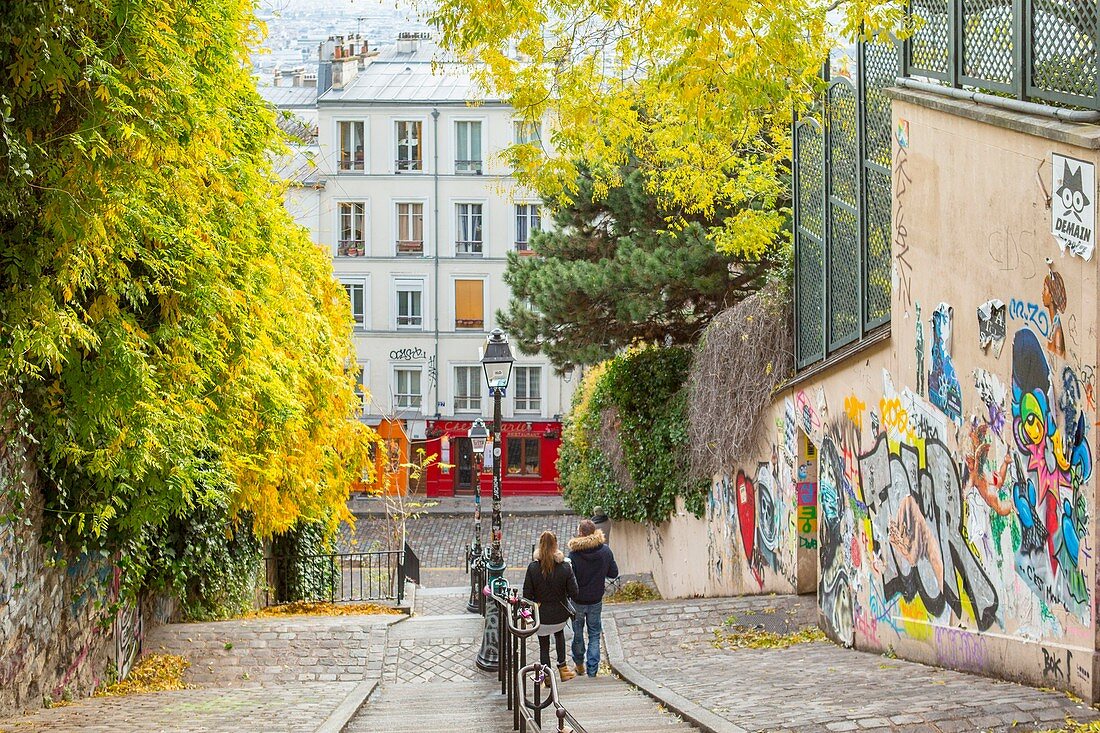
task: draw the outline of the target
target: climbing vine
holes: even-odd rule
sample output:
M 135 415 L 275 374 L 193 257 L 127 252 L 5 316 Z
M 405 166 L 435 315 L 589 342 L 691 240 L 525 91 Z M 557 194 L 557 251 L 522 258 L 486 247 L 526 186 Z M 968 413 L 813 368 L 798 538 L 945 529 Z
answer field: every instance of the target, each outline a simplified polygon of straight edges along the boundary
M 701 515 L 707 482 L 686 479 L 688 451 L 685 383 L 692 353 L 685 348 L 634 347 L 590 370 L 575 394 L 571 412 L 566 419 L 557 467 L 567 503 L 578 513 L 589 514 L 599 505 L 611 518 L 653 523 L 667 519 L 674 509 L 676 497 L 683 496 L 689 510 Z

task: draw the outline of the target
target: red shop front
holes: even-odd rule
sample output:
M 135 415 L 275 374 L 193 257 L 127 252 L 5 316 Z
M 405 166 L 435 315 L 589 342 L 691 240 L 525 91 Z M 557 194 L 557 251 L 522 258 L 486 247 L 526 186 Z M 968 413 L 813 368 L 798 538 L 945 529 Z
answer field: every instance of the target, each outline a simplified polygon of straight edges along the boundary
M 501 495 L 559 494 L 561 489 L 557 482 L 556 462 L 560 443 L 561 422 L 544 420 L 520 421 L 511 420 L 502 423 Z M 438 463 L 451 464 L 452 468 L 443 468 L 433 464 L 425 473 L 426 494 L 430 497 L 473 495 L 476 467 L 471 442 L 467 434 L 473 421 L 461 420 L 429 420 L 427 424 L 425 449 L 428 455 L 438 455 Z M 491 466 L 486 462 L 481 482 L 483 496 L 491 493 Z M 487 420 L 487 428 L 492 429 L 492 423 Z

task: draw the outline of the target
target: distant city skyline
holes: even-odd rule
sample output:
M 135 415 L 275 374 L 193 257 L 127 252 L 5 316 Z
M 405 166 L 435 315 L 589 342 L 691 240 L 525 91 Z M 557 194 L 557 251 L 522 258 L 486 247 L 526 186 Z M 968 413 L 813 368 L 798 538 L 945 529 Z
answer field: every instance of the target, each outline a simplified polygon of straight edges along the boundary
M 263 78 L 278 68 L 284 70 L 317 62 L 316 53 L 318 43 L 333 35 L 361 34 L 373 48 L 392 43 L 400 31 L 429 30 L 429 26 L 418 18 L 415 8 L 409 2 L 383 2 L 379 0 L 264 0 L 259 4 L 257 15 L 268 26 L 264 42 L 251 54 L 254 71 Z

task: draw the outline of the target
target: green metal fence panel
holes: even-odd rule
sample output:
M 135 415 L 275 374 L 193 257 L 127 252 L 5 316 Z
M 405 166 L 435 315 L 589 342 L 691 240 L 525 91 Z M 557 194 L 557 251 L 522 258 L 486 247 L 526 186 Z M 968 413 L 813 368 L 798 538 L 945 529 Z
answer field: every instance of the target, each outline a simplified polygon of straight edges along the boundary
M 1027 57 L 1029 80 L 1025 90 L 1025 94 L 1036 99 L 1100 110 L 1100 87 L 1098 83 L 1098 35 L 1100 31 L 1100 13 L 1096 0 L 1028 0 L 1024 3 L 1027 37 L 1030 41 Z
M 824 328 L 825 311 L 824 306 L 825 168 L 824 137 L 820 125 L 811 117 L 798 122 L 794 129 L 795 237 L 794 241 L 795 273 L 796 366 L 801 369 L 825 357 Z
M 862 330 L 861 285 L 862 276 L 861 235 L 859 208 L 862 159 L 859 142 L 859 120 L 856 89 L 848 79 L 840 78 L 829 85 L 826 98 L 828 161 L 828 226 L 826 240 L 826 283 L 827 349 L 833 351 L 859 338 Z
M 1017 61 L 1016 14 L 1014 4 L 1005 0 L 961 0 L 962 19 L 960 36 L 962 64 L 960 81 L 964 84 L 978 85 L 991 91 L 1012 92 L 1015 87 L 1016 76 L 1019 72 Z
M 863 332 L 889 322 L 891 299 L 892 142 L 892 108 L 885 90 L 893 85 L 899 70 L 899 47 L 892 43 L 866 43 L 860 45 L 860 95 L 864 137 L 863 150 L 863 165 L 864 198 L 862 203 L 864 279 L 863 292 Z
M 907 66 L 912 73 L 946 81 L 950 79 L 952 67 L 951 45 L 951 0 L 915 0 L 910 5 L 910 13 L 922 19 L 906 43 Z

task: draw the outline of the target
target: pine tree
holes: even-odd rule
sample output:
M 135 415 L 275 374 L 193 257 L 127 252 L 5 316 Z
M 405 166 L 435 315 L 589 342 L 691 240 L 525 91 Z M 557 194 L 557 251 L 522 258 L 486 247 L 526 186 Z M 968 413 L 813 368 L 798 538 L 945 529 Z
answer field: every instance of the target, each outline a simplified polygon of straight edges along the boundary
M 498 314 L 503 328 L 515 337 L 520 348 L 527 353 L 544 352 L 559 369 L 574 364 L 595 364 L 635 341 L 690 345 L 717 313 L 755 292 L 779 257 L 777 251 L 740 259 L 716 251 L 711 234 L 729 212 L 721 211 L 710 217 L 666 211 L 647 188 L 644 174 L 635 166 L 622 170 L 621 184 L 598 196 L 593 178 L 582 171 L 577 183 L 577 193 L 568 204 L 550 202 L 555 227 L 532 237 L 533 256 L 511 252 L 505 277 L 514 295 L 507 312 Z M 683 224 L 672 229 L 666 221 L 670 216 Z

